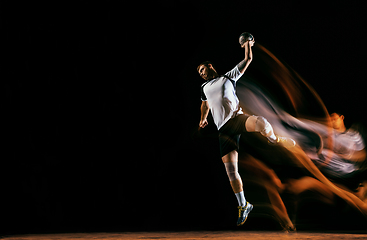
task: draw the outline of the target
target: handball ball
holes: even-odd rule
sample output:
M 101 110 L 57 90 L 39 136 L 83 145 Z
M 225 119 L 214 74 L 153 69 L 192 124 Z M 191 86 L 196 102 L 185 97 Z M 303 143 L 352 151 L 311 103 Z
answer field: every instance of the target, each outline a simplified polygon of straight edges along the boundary
M 247 32 L 243 32 L 240 36 L 239 38 L 239 42 L 241 46 L 247 41 L 250 41 L 254 39 L 253 35 Z

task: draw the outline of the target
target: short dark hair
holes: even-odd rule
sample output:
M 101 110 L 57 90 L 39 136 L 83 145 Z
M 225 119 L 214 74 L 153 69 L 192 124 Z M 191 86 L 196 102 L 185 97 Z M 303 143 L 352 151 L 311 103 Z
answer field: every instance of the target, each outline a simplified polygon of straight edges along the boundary
M 205 61 L 203 62 L 202 63 L 198 65 L 197 70 L 198 71 L 199 71 L 199 67 L 202 65 L 206 66 L 207 68 L 210 63 L 213 67 L 214 68 L 213 64 L 209 61 Z
M 337 114 L 340 118 L 340 116 L 344 115 L 340 113 L 342 112 L 338 111 L 332 111 L 328 113 L 330 114 L 328 115 Z

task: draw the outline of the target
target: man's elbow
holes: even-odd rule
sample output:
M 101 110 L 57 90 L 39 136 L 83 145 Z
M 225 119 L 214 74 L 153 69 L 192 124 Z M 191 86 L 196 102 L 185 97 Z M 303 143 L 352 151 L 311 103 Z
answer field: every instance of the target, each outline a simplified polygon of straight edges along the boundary
M 209 109 L 209 105 L 207 101 L 203 101 L 201 107 L 201 109 Z
M 250 64 L 252 61 L 252 57 L 249 57 L 246 62 L 245 65 L 245 69 L 247 69 L 247 68 Z
M 239 65 L 239 70 L 241 73 L 242 74 L 244 73 L 250 64 L 252 60 L 250 57 L 248 60 L 247 58 L 246 62 L 245 60 L 243 64 Z
M 253 58 L 252 56 L 249 56 L 247 60 L 246 66 L 247 64 L 247 66 L 252 62 Z

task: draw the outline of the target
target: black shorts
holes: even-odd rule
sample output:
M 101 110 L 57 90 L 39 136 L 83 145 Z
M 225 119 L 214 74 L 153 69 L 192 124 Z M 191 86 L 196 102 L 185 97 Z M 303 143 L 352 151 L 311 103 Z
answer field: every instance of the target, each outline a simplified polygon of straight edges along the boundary
M 219 139 L 220 151 L 221 157 L 225 156 L 225 155 L 234 150 L 238 150 L 239 148 L 239 140 L 242 132 L 247 132 L 246 130 L 245 123 L 250 116 L 250 115 L 245 114 L 241 114 L 231 119 L 226 123 L 219 129 Z

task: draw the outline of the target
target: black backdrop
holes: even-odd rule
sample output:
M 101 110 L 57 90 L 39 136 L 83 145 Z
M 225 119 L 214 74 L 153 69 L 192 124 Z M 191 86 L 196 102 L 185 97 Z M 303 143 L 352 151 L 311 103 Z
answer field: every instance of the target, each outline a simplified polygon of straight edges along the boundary
M 199 116 L 201 78 L 196 74 L 196 67 L 201 61 L 212 60 L 220 71 L 227 71 L 240 61 L 244 55 L 237 42 L 241 32 L 248 31 L 254 34 L 256 41 L 269 49 L 294 69 L 316 89 L 328 108 L 344 112 L 347 124 L 357 121 L 366 124 L 365 105 L 365 91 L 366 39 L 365 28 L 366 16 L 362 6 L 353 1 L 320 3 L 309 1 L 200 1 L 185 1 L 117 2 L 113 1 L 33 1 L 23 2 L 1 1 L 2 62 L 1 69 L 2 111 L 3 127 L 1 136 L 3 140 L 1 159 L 1 216 L 7 219 L 1 228 L 2 232 L 21 232 L 127 230 L 199 229 L 206 228 L 216 229 L 231 228 L 236 220 L 236 203 L 218 154 L 215 136 L 195 140 Z M 270 223 L 261 227 L 268 230 L 274 227 Z M 214 130 L 213 122 L 208 128 L 209 133 Z

